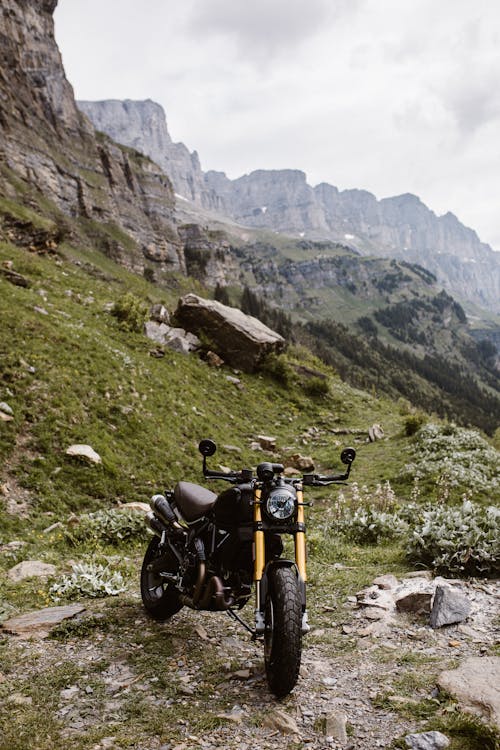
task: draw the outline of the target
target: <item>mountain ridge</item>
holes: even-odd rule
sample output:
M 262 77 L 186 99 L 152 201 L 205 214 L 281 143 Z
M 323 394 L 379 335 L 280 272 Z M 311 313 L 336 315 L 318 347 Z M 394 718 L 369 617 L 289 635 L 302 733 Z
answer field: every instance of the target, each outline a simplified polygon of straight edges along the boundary
M 463 225 L 451 211 L 438 216 L 411 192 L 378 200 L 370 191 L 359 189 L 341 190 L 325 182 L 312 187 L 303 171 L 290 169 L 276 170 L 259 169 L 231 181 L 222 171 L 202 172 L 197 151 L 190 153 L 183 144 L 174 144 L 169 136 L 165 114 L 161 105 L 149 100 L 143 102 L 127 100 L 120 109 L 115 99 L 99 102 L 76 102 L 98 128 L 133 148 L 137 144 L 171 176 L 176 192 L 201 207 L 216 211 L 247 227 L 266 229 L 314 240 L 327 240 L 348 244 L 365 255 L 374 254 L 419 263 L 435 274 L 449 292 L 482 307 L 499 313 L 500 287 L 500 255 L 480 239 L 474 230 Z M 157 146 L 160 141 L 169 143 L 164 151 Z M 132 127 L 127 129 L 127 118 L 132 116 Z

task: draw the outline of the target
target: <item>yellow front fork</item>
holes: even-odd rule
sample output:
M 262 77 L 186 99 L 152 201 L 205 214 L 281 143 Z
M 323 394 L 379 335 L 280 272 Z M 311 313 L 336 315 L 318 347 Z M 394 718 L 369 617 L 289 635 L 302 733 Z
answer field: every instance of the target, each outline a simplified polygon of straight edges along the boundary
M 261 505 L 260 507 L 261 489 L 256 489 L 254 495 L 254 543 L 255 547 L 254 562 L 254 581 L 257 582 L 262 580 L 263 573 L 265 565 L 265 542 L 263 530 L 258 528 L 262 524 Z
M 295 557 L 297 568 L 302 579 L 305 583 L 307 581 L 306 566 L 306 548 L 305 531 L 298 531 L 295 536 Z M 298 505 L 297 516 L 297 524 L 302 526 L 304 528 L 305 521 L 303 501 L 303 493 L 302 489 L 297 489 L 297 496 Z

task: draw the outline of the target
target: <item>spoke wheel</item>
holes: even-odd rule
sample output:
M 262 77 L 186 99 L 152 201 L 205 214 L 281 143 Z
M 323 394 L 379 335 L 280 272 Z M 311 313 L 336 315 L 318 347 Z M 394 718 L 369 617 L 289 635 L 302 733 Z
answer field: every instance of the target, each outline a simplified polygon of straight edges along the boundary
M 301 658 L 302 634 L 301 630 L 302 618 L 302 607 L 297 578 L 292 568 L 273 568 L 269 574 L 269 586 L 265 604 L 265 620 L 264 651 L 266 674 L 270 689 L 278 697 L 282 697 L 288 694 L 294 687 L 298 678 Z
M 155 536 L 151 540 L 146 551 L 142 566 L 140 579 L 141 589 L 141 597 L 145 608 L 150 616 L 157 620 L 167 620 L 182 608 L 179 593 L 172 583 L 168 583 L 156 572 L 149 569 L 151 563 L 161 557 L 163 558 L 162 570 L 166 572 L 175 572 L 177 565 L 174 556 L 170 553 L 159 550 L 159 538 Z

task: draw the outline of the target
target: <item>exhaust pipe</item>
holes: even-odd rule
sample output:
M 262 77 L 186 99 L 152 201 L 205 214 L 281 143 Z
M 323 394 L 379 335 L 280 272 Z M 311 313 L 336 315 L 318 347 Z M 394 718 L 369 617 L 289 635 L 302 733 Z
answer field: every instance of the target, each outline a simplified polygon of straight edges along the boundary
M 151 497 L 150 506 L 157 516 L 168 526 L 168 525 L 172 526 L 178 530 L 183 531 L 182 526 L 178 523 L 177 518 L 169 502 L 164 495 L 158 494 Z
M 163 533 L 168 529 L 161 519 L 159 519 L 151 510 L 146 514 L 145 519 L 146 525 L 153 531 L 156 536 L 162 537 Z

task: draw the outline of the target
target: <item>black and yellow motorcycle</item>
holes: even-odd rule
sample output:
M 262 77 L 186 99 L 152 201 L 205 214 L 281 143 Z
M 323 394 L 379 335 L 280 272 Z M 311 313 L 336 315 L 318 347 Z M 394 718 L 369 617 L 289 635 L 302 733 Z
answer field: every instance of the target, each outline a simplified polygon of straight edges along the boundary
M 306 539 L 304 487 L 317 487 L 347 480 L 355 457 L 354 448 L 343 449 L 340 459 L 347 468 L 344 473 L 330 476 L 307 474 L 300 477 L 284 477 L 284 466 L 278 463 L 262 462 L 257 467 L 255 476 L 250 468 L 226 473 L 207 469 L 207 458 L 215 453 L 217 444 L 206 438 L 199 443 L 199 450 L 203 457 L 203 474 L 206 479 L 227 481 L 233 485 L 218 495 L 196 484 L 180 481 L 173 490 L 153 496 L 146 523 L 154 533 L 145 554 L 141 572 L 141 596 L 147 612 L 156 620 L 167 620 L 184 606 L 197 610 L 225 611 L 247 629 L 254 639 L 263 639 L 266 674 L 270 689 L 278 698 L 287 695 L 297 683 L 301 659 L 302 635 L 310 631 L 306 603 Z M 253 628 L 237 614 L 251 597 L 253 587 L 255 591 L 255 607 Z M 294 560 L 283 558 L 283 534 L 294 537 Z

